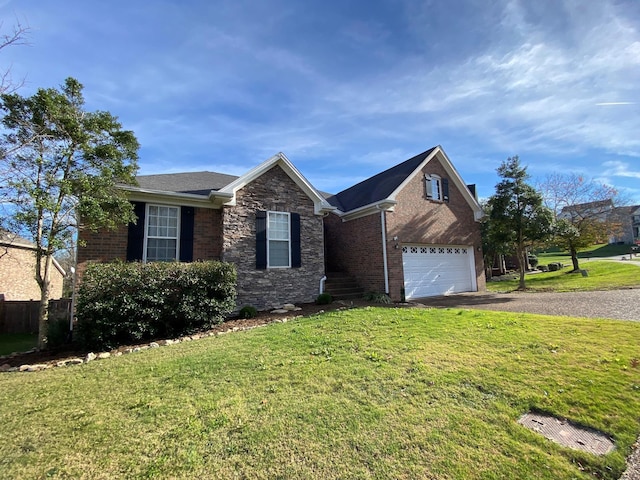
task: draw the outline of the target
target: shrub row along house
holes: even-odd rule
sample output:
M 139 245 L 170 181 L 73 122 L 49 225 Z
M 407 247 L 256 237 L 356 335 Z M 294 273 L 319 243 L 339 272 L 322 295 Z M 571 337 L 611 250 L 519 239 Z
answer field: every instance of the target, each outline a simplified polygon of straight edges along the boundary
M 138 186 L 123 186 L 133 203 L 138 222 L 115 232 L 79 233 L 87 245 L 78 251 L 79 271 L 86 262 L 120 259 L 131 261 L 178 261 L 219 260 L 235 263 L 238 275 L 238 306 L 249 305 L 264 309 L 290 302 L 312 302 L 323 288 L 325 277 L 338 272 L 352 276 L 364 290 L 388 294 L 395 301 L 450 293 L 485 289 L 479 222 L 482 211 L 471 189 L 467 187 L 441 147 L 437 146 L 334 195 L 325 194 L 315 189 L 281 152 L 239 177 L 209 172 L 185 173 L 138 176 Z

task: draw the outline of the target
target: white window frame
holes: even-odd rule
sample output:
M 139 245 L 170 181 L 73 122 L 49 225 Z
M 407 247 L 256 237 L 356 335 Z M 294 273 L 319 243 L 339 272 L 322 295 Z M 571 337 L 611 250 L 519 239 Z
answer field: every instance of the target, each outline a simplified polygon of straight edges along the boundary
M 435 174 L 431 174 L 429 175 L 425 175 L 425 182 L 430 182 L 431 197 L 428 196 L 429 191 L 429 187 L 425 185 L 426 191 L 425 193 L 428 199 L 430 200 L 442 202 L 444 201 L 443 197 L 442 188 L 442 180 L 440 176 Z
M 143 256 L 143 263 L 150 261 L 147 259 L 148 243 L 149 238 L 156 239 L 167 239 L 171 240 L 175 239 L 176 243 L 175 257 L 173 260 L 177 261 L 180 257 L 180 233 L 181 207 L 175 205 L 157 204 L 146 204 L 144 235 Z M 149 231 L 150 209 L 153 207 L 176 209 L 177 215 L 176 237 L 162 236 L 150 236 Z M 170 260 L 151 260 L 154 261 L 172 261 Z
M 273 211 L 267 211 L 266 225 L 267 259 L 267 268 L 291 268 L 292 262 L 292 253 L 291 230 L 291 216 L 289 212 Z M 288 247 L 288 252 L 287 265 L 271 265 L 271 241 L 276 242 L 286 242 Z M 279 238 L 271 238 L 272 232 L 270 226 L 270 220 L 272 216 L 286 216 L 287 220 L 287 238 L 286 240 Z

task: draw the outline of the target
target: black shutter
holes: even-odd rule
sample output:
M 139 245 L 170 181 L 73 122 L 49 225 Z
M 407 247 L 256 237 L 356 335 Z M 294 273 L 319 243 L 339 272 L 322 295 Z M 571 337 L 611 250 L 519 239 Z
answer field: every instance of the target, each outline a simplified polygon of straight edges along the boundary
M 430 200 L 433 196 L 432 189 L 432 181 L 430 177 L 425 175 L 425 190 L 426 198 Z
M 300 235 L 301 231 L 300 224 L 300 215 L 297 213 L 291 213 L 290 217 L 291 219 L 291 250 L 292 268 L 301 268 L 301 244 Z
M 267 211 L 256 211 L 256 269 L 267 269 Z
M 442 187 L 443 201 L 448 202 L 449 202 L 449 182 L 447 178 L 442 178 Z
M 193 248 L 194 226 L 194 215 L 195 211 L 194 207 L 181 207 L 180 228 L 180 247 L 179 260 L 182 262 L 189 262 L 193 261 Z
M 144 202 L 135 202 L 132 207 L 137 218 L 137 223 L 129 223 L 128 228 L 127 255 L 127 261 L 143 260 L 144 237 L 145 233 L 145 218 L 146 206 Z

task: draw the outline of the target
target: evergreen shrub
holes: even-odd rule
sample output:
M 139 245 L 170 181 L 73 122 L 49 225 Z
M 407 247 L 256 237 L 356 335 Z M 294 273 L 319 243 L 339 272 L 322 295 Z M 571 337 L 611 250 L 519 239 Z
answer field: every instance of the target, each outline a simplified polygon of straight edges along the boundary
M 161 338 L 172 338 L 208 329 L 221 322 L 235 307 L 237 277 L 235 267 L 228 263 L 212 261 L 194 263 L 158 262 L 145 264 L 137 262 L 94 263 L 89 265 L 84 273 L 78 293 L 77 310 L 78 322 L 74 337 L 82 347 L 92 349 L 110 349 L 123 345 Z

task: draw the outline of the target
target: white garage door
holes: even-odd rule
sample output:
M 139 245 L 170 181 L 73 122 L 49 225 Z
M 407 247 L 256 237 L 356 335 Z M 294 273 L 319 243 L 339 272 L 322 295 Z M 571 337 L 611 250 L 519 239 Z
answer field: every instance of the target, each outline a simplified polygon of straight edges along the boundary
M 476 283 L 473 253 L 473 248 L 468 246 L 432 245 L 405 245 L 402 250 L 403 254 L 403 260 L 405 295 L 407 299 L 450 294 L 476 290 Z

